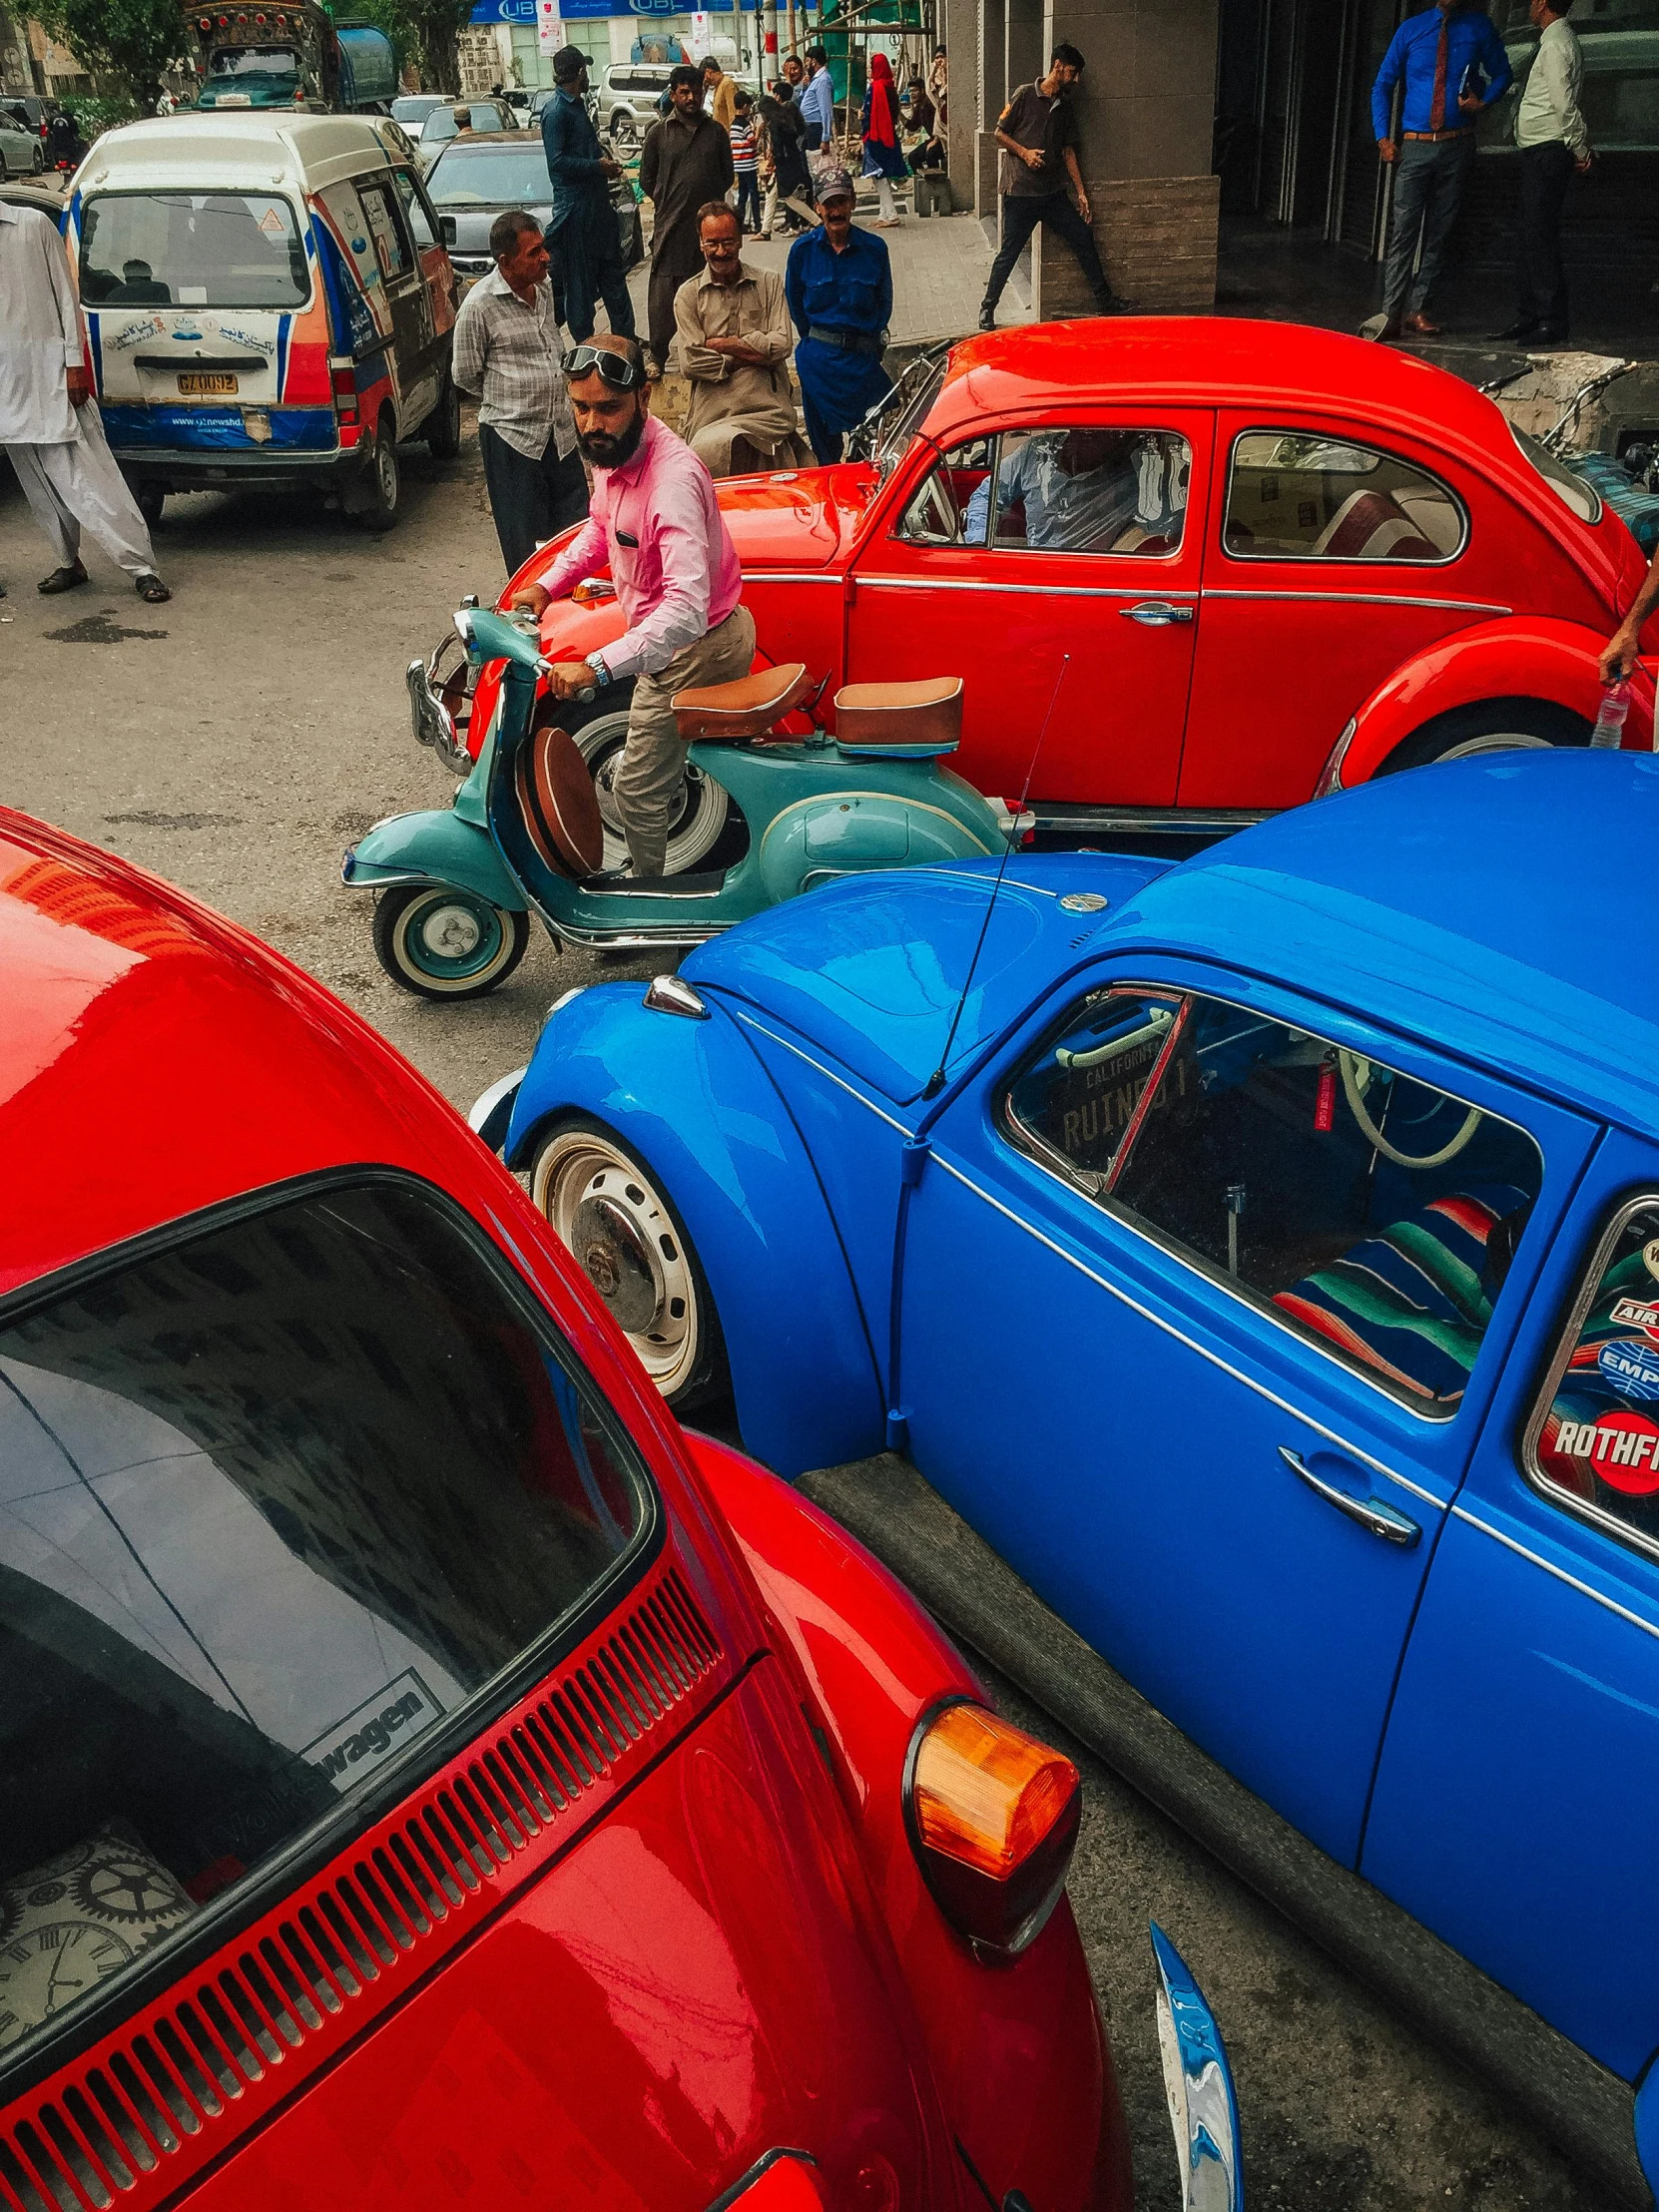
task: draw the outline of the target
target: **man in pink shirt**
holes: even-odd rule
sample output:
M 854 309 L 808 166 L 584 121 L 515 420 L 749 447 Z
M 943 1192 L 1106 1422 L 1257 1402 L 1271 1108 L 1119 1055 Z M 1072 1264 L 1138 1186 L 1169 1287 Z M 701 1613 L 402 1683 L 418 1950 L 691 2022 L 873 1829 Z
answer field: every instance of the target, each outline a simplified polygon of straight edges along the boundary
M 680 437 L 650 416 L 641 348 L 635 339 L 601 332 L 566 356 L 565 368 L 580 449 L 596 470 L 589 519 L 537 584 L 520 589 L 511 602 L 540 616 L 548 604 L 608 564 L 629 626 L 621 638 L 584 662 L 556 662 L 549 683 L 559 699 L 632 679 L 633 691 L 625 753 L 614 786 L 624 822 L 634 878 L 664 874 L 670 810 L 685 775 L 687 746 L 679 739 L 670 702 L 680 690 L 726 682 L 750 673 L 755 653 L 754 617 L 741 605 L 741 569 L 706 466 Z

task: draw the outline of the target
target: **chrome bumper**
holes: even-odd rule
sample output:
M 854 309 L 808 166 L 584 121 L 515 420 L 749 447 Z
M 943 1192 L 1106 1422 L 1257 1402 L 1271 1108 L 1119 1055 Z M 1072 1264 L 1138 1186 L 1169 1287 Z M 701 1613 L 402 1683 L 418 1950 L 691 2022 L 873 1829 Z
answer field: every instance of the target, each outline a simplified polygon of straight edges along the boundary
M 521 1067 L 496 1080 L 476 1099 L 466 1117 L 470 1128 L 492 1152 L 500 1153 L 505 1141 L 518 1092 L 527 1073 L 527 1067 Z
M 446 635 L 428 660 L 414 659 L 407 666 L 405 681 L 409 697 L 413 736 L 418 744 L 432 748 L 446 767 L 461 775 L 469 773 L 473 764 L 464 744 L 459 739 L 453 715 L 442 694 L 447 690 L 452 692 L 458 671 L 454 663 L 458 651 L 464 668 L 464 649 L 453 632 Z

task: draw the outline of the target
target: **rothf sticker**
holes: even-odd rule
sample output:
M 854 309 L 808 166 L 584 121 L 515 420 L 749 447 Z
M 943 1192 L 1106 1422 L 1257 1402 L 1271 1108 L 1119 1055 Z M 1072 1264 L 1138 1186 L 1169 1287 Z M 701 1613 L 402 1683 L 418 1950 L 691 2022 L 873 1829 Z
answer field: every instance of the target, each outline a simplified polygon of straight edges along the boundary
M 1590 1462 L 1595 1474 L 1610 1487 L 1628 1495 L 1648 1495 L 1659 1489 L 1659 1423 L 1645 1413 L 1619 1409 L 1603 1413 L 1592 1422 L 1561 1422 L 1553 1446 L 1557 1454 Z
M 1638 1328 L 1651 1336 L 1659 1336 L 1659 1305 L 1628 1298 L 1620 1298 L 1613 1306 L 1610 1319 L 1617 1326 Z
M 417 1673 L 409 1668 L 303 1749 L 300 1754 L 338 1791 L 346 1793 L 391 1758 L 408 1740 L 434 1723 L 443 1710 Z

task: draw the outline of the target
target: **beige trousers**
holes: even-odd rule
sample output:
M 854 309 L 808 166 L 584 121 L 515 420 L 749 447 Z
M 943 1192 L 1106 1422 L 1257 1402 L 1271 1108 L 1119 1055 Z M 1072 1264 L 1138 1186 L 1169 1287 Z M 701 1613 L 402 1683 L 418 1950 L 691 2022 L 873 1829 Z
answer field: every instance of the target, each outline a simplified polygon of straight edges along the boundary
M 614 792 L 624 820 L 633 877 L 660 877 L 664 874 L 671 808 L 685 776 L 688 745 L 680 739 L 670 701 L 678 691 L 733 681 L 750 673 L 757 639 L 753 615 L 741 604 L 723 623 L 677 653 L 658 674 L 636 678 L 624 756 L 615 778 Z

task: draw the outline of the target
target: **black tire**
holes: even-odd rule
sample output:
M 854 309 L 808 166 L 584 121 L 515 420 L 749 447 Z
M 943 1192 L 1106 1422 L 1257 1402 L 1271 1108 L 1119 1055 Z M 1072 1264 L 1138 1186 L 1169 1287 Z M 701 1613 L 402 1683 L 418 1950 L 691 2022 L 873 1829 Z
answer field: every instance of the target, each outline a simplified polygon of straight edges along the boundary
M 539 1134 L 530 1167 L 529 1195 L 581 1266 L 670 1407 L 682 1412 L 730 1391 L 730 1375 L 718 1313 L 701 1260 L 661 1179 L 614 1131 L 595 1119 L 575 1114 L 562 1117 Z
M 1376 773 L 1385 775 L 1440 761 L 1506 751 L 1587 746 L 1591 726 L 1586 720 L 1552 703 L 1519 696 L 1478 702 L 1437 716 L 1400 744 Z
M 390 413 L 382 412 L 371 438 L 362 471 L 363 487 L 355 518 L 370 534 L 384 534 L 395 526 L 400 498 L 400 473 Z
M 448 1003 L 478 998 L 494 990 L 512 974 L 523 957 L 529 941 L 529 914 L 500 909 L 475 893 L 430 884 L 393 887 L 381 894 L 375 908 L 372 927 L 374 950 L 390 980 L 411 994 Z M 478 931 L 471 944 L 466 941 L 469 925 Z
M 38 176 L 44 173 L 45 166 L 44 152 L 38 145 L 33 149 L 31 167 L 31 175 Z
M 154 530 L 162 520 L 166 496 L 165 488 L 152 484 L 145 484 L 134 488 L 135 501 L 148 527 Z
M 447 366 L 443 373 L 439 396 L 422 433 L 429 451 L 436 459 L 449 460 L 457 458 L 461 450 L 462 428 L 460 395 Z

